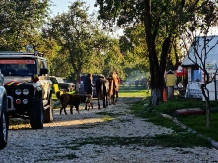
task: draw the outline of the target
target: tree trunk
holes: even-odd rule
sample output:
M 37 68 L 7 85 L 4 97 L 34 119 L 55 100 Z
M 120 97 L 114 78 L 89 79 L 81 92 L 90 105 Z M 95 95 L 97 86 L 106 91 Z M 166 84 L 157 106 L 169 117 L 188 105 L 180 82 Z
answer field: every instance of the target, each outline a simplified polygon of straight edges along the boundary
M 144 15 L 144 22 L 146 37 L 146 41 L 148 49 L 149 59 L 150 71 L 151 77 L 151 81 L 152 99 L 152 105 L 156 105 L 161 101 L 162 103 L 163 99 L 163 93 L 164 79 L 164 75 L 166 64 L 166 60 L 171 41 L 171 35 L 165 38 L 164 42 L 162 46 L 161 56 L 158 56 L 157 52 L 156 51 L 156 38 L 159 26 L 159 24 L 154 24 L 157 26 L 152 26 L 153 24 L 152 19 L 151 4 L 151 0 L 144 0 L 144 6 L 145 10 Z
M 209 83 L 205 84 L 206 83 L 202 84 L 201 83 L 201 87 L 202 93 L 205 99 L 206 107 L 206 127 L 209 127 L 210 125 L 210 106 L 209 95 L 209 91 L 206 87 L 206 85 Z
M 210 109 L 209 100 L 206 100 L 206 127 L 209 127 L 210 125 Z
M 153 88 L 155 89 L 152 89 L 151 100 L 152 105 L 156 106 L 154 105 L 156 105 L 161 101 L 163 100 L 159 97 L 162 97 L 162 90 L 157 88 Z

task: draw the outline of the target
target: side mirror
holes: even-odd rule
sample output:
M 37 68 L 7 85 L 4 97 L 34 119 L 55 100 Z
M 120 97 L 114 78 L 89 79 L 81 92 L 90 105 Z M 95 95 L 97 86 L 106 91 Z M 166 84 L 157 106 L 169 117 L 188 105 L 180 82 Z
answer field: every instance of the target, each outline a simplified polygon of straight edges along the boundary
M 48 74 L 48 69 L 46 68 L 41 68 L 40 71 L 40 76 L 43 75 Z

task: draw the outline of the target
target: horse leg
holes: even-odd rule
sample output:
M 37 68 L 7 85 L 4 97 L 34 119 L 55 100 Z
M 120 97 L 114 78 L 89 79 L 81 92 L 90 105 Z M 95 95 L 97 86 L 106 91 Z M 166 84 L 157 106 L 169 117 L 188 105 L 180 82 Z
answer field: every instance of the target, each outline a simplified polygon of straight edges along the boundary
M 100 107 L 100 101 L 98 96 L 98 109 L 102 109 Z
M 83 110 L 87 110 L 87 101 L 85 104 L 85 109 Z
M 107 94 L 105 95 L 106 99 L 106 107 L 108 107 L 108 95 Z
M 118 91 L 116 91 L 116 97 L 115 102 L 119 101 L 118 100 Z
M 67 114 L 66 109 L 66 107 L 64 107 L 64 111 L 66 115 Z
M 63 105 L 60 109 L 60 116 L 62 112 L 63 108 L 64 109 Z
M 70 113 L 73 114 L 73 105 L 70 105 Z
M 111 102 L 112 98 L 113 97 L 109 95 L 109 99 L 108 102 L 109 100 L 109 105 L 111 105 L 112 100 Z
M 106 108 L 105 100 L 105 96 L 103 94 L 103 107 Z
M 77 105 L 75 106 L 78 113 L 80 114 L 79 109 L 79 105 Z
M 115 105 L 115 94 L 113 94 L 112 97 L 112 104 Z

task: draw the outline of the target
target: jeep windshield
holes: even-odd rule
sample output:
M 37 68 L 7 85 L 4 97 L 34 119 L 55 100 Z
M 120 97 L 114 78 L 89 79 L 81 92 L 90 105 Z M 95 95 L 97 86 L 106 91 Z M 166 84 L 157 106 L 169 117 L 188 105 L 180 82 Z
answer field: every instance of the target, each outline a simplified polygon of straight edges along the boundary
M 0 59 L 0 69 L 2 74 L 4 74 L 4 76 L 32 76 L 37 73 L 36 70 L 36 65 L 35 60 L 31 59 Z

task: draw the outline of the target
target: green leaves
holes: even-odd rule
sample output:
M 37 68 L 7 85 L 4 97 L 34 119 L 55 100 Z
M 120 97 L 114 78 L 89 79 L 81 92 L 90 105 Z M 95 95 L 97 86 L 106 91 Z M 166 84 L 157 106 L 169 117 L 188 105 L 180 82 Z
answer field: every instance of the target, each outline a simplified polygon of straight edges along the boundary
M 1 39 L 0 50 L 20 50 L 24 48 L 25 48 L 26 44 L 29 43 L 34 43 L 33 40 L 35 39 L 35 35 L 38 35 L 38 31 L 44 22 L 47 15 L 49 4 L 48 5 L 49 0 L 40 0 L 42 1 L 34 0 L 29 0 L 15 1 L 17 0 L 5 1 L 1 0 L 0 3 L 1 4 L 0 17 L 1 24 L 0 25 L 0 30 L 1 34 L 0 39 Z

